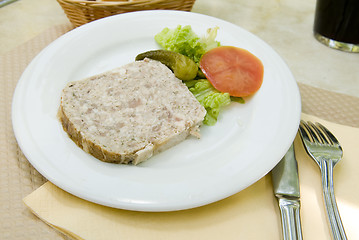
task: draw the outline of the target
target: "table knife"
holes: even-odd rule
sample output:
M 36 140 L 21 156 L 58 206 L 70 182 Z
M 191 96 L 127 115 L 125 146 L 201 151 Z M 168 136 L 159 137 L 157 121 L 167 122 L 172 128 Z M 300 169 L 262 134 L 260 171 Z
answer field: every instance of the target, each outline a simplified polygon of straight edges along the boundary
M 293 143 L 286 154 L 271 172 L 273 185 L 274 194 L 278 200 L 281 216 L 283 235 L 283 240 L 297 240 L 302 239 L 302 235 L 300 215 L 300 192 L 298 172 L 298 167 L 297 162 L 295 158 L 295 152 Z

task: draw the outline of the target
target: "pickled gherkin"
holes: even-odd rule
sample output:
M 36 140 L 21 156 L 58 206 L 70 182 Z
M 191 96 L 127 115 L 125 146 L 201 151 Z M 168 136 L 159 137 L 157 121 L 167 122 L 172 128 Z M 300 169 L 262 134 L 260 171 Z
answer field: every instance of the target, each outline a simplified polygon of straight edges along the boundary
M 187 57 L 179 53 L 166 50 L 151 50 L 153 51 L 148 51 L 140 54 L 136 56 L 136 61 L 141 60 L 147 58 L 159 61 L 166 66 L 171 69 L 176 77 L 180 79 L 185 81 L 189 80 L 193 80 L 197 75 L 199 69 L 197 65 L 194 61 Z

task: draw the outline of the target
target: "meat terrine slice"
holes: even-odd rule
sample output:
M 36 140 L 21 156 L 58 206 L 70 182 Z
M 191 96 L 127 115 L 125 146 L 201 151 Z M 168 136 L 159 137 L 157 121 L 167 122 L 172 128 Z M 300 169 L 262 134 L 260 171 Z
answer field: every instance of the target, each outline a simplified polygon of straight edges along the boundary
M 206 111 L 181 80 L 177 79 L 168 67 L 157 61 L 147 59 L 128 64 L 119 68 L 78 81 L 71 82 L 63 89 L 59 111 L 58 115 L 64 129 L 73 141 L 86 152 L 105 162 L 129 164 L 127 163 L 137 164 L 144 161 L 159 152 L 169 148 L 184 140 L 187 136 L 192 135 L 199 137 L 199 128 L 204 118 Z

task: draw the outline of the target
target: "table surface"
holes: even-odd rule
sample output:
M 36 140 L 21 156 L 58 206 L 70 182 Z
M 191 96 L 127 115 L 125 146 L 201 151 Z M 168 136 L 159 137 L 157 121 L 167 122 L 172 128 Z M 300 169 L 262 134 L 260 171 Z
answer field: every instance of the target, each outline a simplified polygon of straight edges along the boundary
M 316 41 L 312 33 L 315 5 L 315 0 L 300 1 L 296 0 L 258 0 L 254 1 L 240 0 L 196 0 L 192 11 L 216 17 L 233 23 L 255 34 L 264 40 L 278 52 L 289 66 L 297 82 L 320 88 L 353 96 L 359 97 L 359 54 L 343 52 L 329 48 Z M 53 26 L 69 22 L 60 5 L 54 0 L 19 0 L 0 8 L 0 51 L 0 55 L 10 51 L 25 42 L 31 39 L 45 30 Z
M 347 53 L 325 47 L 314 39 L 312 29 L 314 16 L 315 0 L 300 1 L 296 0 L 258 0 L 254 1 L 240 0 L 197 0 L 193 8 L 193 12 L 209 15 L 231 22 L 259 36 L 277 51 L 287 63 L 298 83 L 302 94 L 302 108 L 304 112 L 324 118 L 329 116 L 329 120 L 340 120 L 342 124 L 358 127 L 359 111 L 359 89 L 359 76 L 358 72 L 359 54 Z M 52 29 L 56 26 L 69 26 L 69 21 L 56 0 L 19 0 L 0 8 L 0 56 L 4 56 L 5 61 L 0 64 L 2 70 L 4 86 L 1 90 L 4 101 L 0 104 L 5 117 L 1 118 L 1 154 L 0 161 L 3 173 L 0 183 L 0 202 L 4 203 L 0 209 L 0 215 L 7 219 L 0 224 L 0 239 L 7 239 L 33 239 L 64 239 L 51 229 L 44 227 L 42 221 L 33 221 L 35 218 L 30 211 L 26 211 L 21 199 L 42 184 L 45 180 L 30 165 L 17 146 L 10 126 L 11 122 L 10 112 L 12 92 L 6 90 L 14 88 L 17 76 L 14 72 L 25 67 L 32 55 L 27 52 L 28 48 L 34 46 L 34 40 L 42 42 L 35 46 L 43 46 L 48 43 L 43 43 L 45 30 Z M 321 89 L 347 94 L 348 96 L 325 91 Z M 319 173 L 318 168 L 313 164 L 314 172 Z M 307 87 L 307 85 L 322 88 L 320 89 Z M 9 216 L 13 216 L 13 221 L 9 221 Z M 8 71 L 13 65 L 15 69 Z M 266 186 L 267 182 L 260 182 Z

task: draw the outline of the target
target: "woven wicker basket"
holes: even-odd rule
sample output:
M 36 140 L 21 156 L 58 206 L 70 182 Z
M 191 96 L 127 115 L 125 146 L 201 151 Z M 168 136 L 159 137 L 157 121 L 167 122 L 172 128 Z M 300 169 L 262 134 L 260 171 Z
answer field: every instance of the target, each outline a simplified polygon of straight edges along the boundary
M 195 1 L 196 0 L 96 0 L 57 0 L 59 4 L 60 4 L 71 23 L 76 27 L 80 26 L 86 23 L 105 17 L 122 13 L 129 12 L 144 10 L 152 10 L 156 9 L 169 10 L 175 10 L 190 11 Z

